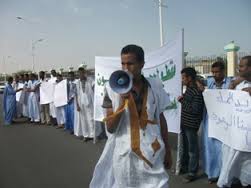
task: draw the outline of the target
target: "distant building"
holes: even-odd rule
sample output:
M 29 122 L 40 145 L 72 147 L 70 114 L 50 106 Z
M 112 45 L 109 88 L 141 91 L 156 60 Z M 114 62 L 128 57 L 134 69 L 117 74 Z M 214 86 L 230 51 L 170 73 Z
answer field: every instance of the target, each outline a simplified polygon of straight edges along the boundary
M 186 57 L 185 60 L 185 66 L 188 67 L 194 67 L 195 69 L 198 73 L 199 74 L 208 76 L 211 75 L 211 65 L 216 61 L 221 61 L 225 63 L 225 64 L 227 63 L 227 59 L 226 55 L 222 55 L 220 56 L 211 56 L 205 57 L 207 56 L 197 57 Z

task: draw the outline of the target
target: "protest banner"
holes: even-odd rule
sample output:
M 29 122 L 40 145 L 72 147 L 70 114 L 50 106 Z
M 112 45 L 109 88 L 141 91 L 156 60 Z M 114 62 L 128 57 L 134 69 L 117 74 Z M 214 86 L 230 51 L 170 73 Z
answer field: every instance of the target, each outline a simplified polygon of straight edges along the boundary
M 54 84 L 50 82 L 42 82 L 40 88 L 40 104 L 48 104 L 52 102 L 53 102 L 54 96 Z
M 234 90 L 207 90 L 203 92 L 204 100 L 206 105 L 208 116 L 208 131 L 209 137 L 215 138 L 219 140 L 225 144 L 237 150 L 242 151 L 251 152 L 251 97 L 247 92 Z
M 62 81 L 58 83 L 55 85 L 54 96 L 54 100 L 53 100 L 55 107 L 59 107 L 63 106 L 67 104 L 67 80 L 62 80 Z

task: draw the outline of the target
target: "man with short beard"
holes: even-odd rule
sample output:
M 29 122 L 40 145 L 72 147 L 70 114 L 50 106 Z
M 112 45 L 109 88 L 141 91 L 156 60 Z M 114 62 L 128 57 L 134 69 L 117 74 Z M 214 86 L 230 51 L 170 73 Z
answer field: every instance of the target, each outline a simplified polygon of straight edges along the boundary
M 230 187 L 232 183 L 233 183 L 235 179 L 239 179 L 241 184 L 245 187 L 246 186 L 251 185 L 251 152 L 244 152 L 236 150 L 233 148 L 224 144 L 223 143 L 222 152 L 222 168 L 219 179 L 217 183 L 218 187 Z M 241 59 L 239 66 L 239 78 L 232 82 L 231 87 L 231 88 L 235 88 L 236 90 L 240 90 L 248 92 L 251 96 L 251 56 L 246 56 Z M 249 127 L 251 126 L 250 124 Z
M 202 164 L 204 172 L 207 174 L 209 183 L 217 182 L 218 178 L 220 174 L 222 161 L 222 145 L 221 141 L 217 140 L 218 139 L 208 137 L 208 115 L 206 111 L 205 109 L 202 130 Z M 215 61 L 212 65 L 211 69 L 213 77 L 214 78 L 211 78 L 207 79 L 207 85 L 208 89 L 228 89 L 231 81 L 231 78 L 225 77 L 225 67 L 224 62 L 219 61 Z

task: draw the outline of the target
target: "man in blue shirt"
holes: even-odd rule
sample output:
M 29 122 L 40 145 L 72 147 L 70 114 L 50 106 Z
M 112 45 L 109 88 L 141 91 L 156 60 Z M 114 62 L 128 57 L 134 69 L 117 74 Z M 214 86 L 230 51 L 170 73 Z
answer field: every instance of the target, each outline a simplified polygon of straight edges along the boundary
M 209 183 L 211 183 L 216 182 L 220 174 L 221 167 L 222 161 L 221 162 L 222 154 L 222 143 L 218 140 L 217 139 L 208 137 L 208 116 L 206 110 L 205 111 L 203 120 L 202 133 L 202 164 L 204 172 L 207 174 Z M 231 79 L 226 77 L 225 74 L 225 67 L 224 62 L 220 61 L 217 61 L 212 64 L 211 69 L 213 77 L 209 78 L 207 81 L 207 85 L 208 89 L 228 89 L 231 81 Z

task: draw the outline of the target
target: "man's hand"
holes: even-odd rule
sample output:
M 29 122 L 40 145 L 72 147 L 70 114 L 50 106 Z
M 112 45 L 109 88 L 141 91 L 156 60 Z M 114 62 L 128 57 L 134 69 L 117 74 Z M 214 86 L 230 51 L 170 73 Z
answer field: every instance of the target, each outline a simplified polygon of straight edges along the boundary
M 196 80 L 196 84 L 199 90 L 202 92 L 206 89 L 205 88 L 202 82 L 198 80 Z
M 248 92 L 251 97 L 251 87 L 245 87 L 247 88 L 243 88 L 242 91 L 244 91 Z
M 171 150 L 169 149 L 167 150 L 166 151 L 166 152 L 164 160 L 164 165 L 166 169 L 170 169 L 172 166 L 172 159 Z
M 230 89 L 236 89 L 234 88 L 244 80 L 246 79 L 242 77 L 237 77 L 236 79 L 231 81 L 229 88 Z
M 75 98 L 71 98 L 68 100 L 68 104 L 70 104 L 73 100 Z
M 177 99 L 180 103 L 181 101 L 181 99 L 182 101 L 184 97 L 183 96 L 179 96 Z
M 79 112 L 81 109 L 79 105 L 77 103 L 77 111 Z

